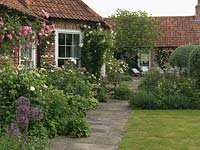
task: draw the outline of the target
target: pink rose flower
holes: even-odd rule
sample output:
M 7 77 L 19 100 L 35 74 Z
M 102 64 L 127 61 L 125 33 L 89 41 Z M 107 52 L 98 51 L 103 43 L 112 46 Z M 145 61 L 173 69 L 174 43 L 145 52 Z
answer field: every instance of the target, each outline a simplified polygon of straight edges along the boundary
M 19 37 L 22 37 L 24 35 L 20 32 L 18 33 Z
M 44 29 L 41 29 L 39 33 L 40 36 L 45 34 L 45 33 Z
M 47 18 L 49 18 L 49 15 L 46 11 L 42 10 L 43 15 Z
M 0 38 L 2 40 L 4 40 L 5 36 L 3 35 L 1 35 Z
M 35 36 L 33 34 L 32 39 L 33 40 L 35 40 Z
M 4 25 L 3 21 L 0 21 L 0 26 L 3 26 Z
M 44 22 L 46 21 L 42 22 L 42 27 L 45 28 L 46 26 L 46 22 Z
M 10 39 L 11 41 L 12 37 L 12 34 L 8 34 L 7 36 L 9 40 Z

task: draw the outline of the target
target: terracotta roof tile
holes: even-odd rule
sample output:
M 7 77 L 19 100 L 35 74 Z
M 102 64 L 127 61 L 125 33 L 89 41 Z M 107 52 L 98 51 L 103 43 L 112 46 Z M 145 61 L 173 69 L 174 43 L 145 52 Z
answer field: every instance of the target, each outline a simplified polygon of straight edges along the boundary
M 179 16 L 177 17 L 156 17 L 159 21 L 160 28 L 161 32 L 161 38 L 155 43 L 157 47 L 162 46 L 176 46 L 192 44 L 196 45 L 200 45 L 200 22 L 198 22 L 195 20 L 195 16 Z
M 89 7 L 81 0 L 31 0 L 31 4 L 30 4 L 29 8 L 33 14 L 38 15 L 40 15 L 42 10 L 48 12 L 50 17 L 55 18 L 69 19 L 78 20 L 89 21 L 100 22 L 104 22 L 103 18 L 94 11 Z M 21 2 L 19 2 L 24 0 L 0 0 L 0 5 L 3 5 L 9 7 L 9 8 L 18 10 L 23 12 L 27 10 L 27 7 Z
M 0 0 L 0 5 L 3 5 L 12 9 L 14 9 L 20 11 L 25 11 L 26 8 L 25 5 L 24 5 L 19 1 L 21 0 Z
M 175 17 L 154 17 L 158 19 L 158 24 L 160 27 L 161 32 L 161 36 L 158 41 L 155 42 L 155 46 L 158 47 L 176 47 L 178 46 L 192 44 L 196 45 L 200 45 L 200 22 L 198 22 L 195 20 L 195 16 L 179 16 Z M 112 27 L 117 24 L 117 21 L 109 18 L 106 18 L 105 20 L 107 24 L 108 24 Z

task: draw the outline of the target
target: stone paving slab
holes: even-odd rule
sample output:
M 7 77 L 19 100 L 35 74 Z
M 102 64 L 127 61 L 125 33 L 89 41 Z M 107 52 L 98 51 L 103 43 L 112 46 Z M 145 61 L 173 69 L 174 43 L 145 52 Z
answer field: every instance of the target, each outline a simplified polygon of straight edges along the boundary
M 84 138 L 75 139 L 67 137 L 60 136 L 54 139 L 53 144 L 51 148 L 51 150 L 118 150 L 119 145 L 124 133 L 126 127 L 130 112 L 129 106 L 127 101 L 123 101 L 111 100 L 109 102 L 105 103 L 101 103 L 98 109 L 93 111 L 88 112 L 87 117 L 88 122 L 91 124 L 92 133 L 91 133 L 90 137 Z

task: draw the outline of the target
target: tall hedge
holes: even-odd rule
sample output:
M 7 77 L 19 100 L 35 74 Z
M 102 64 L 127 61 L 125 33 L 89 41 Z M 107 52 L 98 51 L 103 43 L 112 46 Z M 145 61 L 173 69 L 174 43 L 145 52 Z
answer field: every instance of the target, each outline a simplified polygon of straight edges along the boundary
M 196 47 L 191 53 L 189 59 L 189 70 L 191 74 L 191 76 L 195 78 L 196 80 L 197 78 L 197 84 L 200 88 L 200 46 Z
M 195 45 L 183 45 L 185 46 L 181 46 L 175 49 L 175 50 L 171 55 L 169 58 L 169 63 L 174 67 L 178 67 L 180 70 L 181 71 L 185 70 L 188 71 L 189 57 L 191 53 L 197 46 Z

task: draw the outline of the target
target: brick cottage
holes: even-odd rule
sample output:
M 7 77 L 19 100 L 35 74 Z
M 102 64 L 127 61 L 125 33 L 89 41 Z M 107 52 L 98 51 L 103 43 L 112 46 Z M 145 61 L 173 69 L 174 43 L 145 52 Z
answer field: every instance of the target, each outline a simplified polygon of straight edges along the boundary
M 155 48 L 148 53 L 141 54 L 140 57 L 139 66 L 144 68 L 147 67 L 147 68 L 156 67 L 155 58 L 155 52 L 157 49 L 166 50 L 173 50 L 182 45 L 200 45 L 200 0 L 198 0 L 198 3 L 196 7 L 196 14 L 193 16 L 174 16 L 154 17 L 159 20 L 158 21 L 160 28 L 161 32 L 161 36 L 155 43 Z M 106 19 L 106 21 L 111 27 L 115 25 L 116 23 L 117 22 L 111 19 Z M 141 59 L 143 58 L 148 58 L 148 61 L 147 59 L 143 60 Z
M 85 25 L 90 26 L 95 26 L 100 22 L 102 28 L 109 28 L 107 24 L 104 21 L 104 19 L 89 7 L 81 0 L 0 0 L 0 11 L 16 11 L 24 13 L 29 12 L 31 16 L 36 17 L 40 17 L 41 12 L 44 11 L 48 13 L 49 15 L 48 21 L 52 22 L 56 26 L 55 35 L 55 44 L 51 46 L 48 50 L 46 50 L 44 55 L 49 56 L 45 58 L 45 62 L 46 61 L 54 65 L 59 66 L 63 65 L 65 60 L 72 58 L 76 60 L 80 67 L 80 47 L 82 36 L 81 27 L 82 29 Z M 39 58 L 37 54 L 38 54 L 37 50 L 33 50 L 31 57 L 32 62 L 33 66 L 36 66 Z M 22 61 L 19 59 L 23 59 L 19 56 L 15 56 L 14 60 L 15 64 L 20 64 Z

